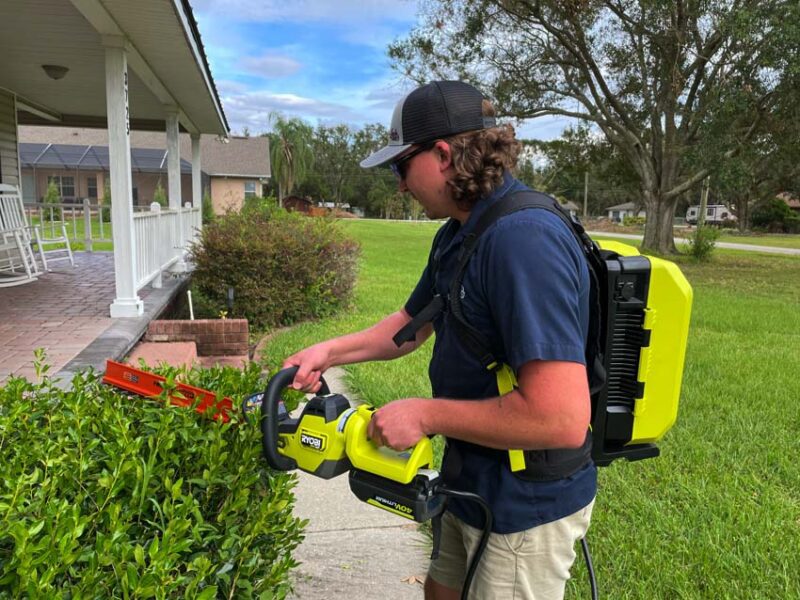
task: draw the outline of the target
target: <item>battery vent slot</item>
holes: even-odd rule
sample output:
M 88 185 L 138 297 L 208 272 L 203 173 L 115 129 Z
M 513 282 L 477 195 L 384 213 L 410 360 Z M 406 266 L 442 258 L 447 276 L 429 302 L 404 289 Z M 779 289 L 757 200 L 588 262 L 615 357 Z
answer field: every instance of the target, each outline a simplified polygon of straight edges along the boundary
M 608 366 L 607 406 L 625 407 L 633 410 L 635 398 L 641 397 L 641 384 L 638 380 L 638 372 L 640 356 L 642 346 L 646 344 L 647 338 L 643 329 L 644 315 L 644 309 L 635 309 L 627 312 L 620 311 L 616 315 L 611 340 L 610 356 Z

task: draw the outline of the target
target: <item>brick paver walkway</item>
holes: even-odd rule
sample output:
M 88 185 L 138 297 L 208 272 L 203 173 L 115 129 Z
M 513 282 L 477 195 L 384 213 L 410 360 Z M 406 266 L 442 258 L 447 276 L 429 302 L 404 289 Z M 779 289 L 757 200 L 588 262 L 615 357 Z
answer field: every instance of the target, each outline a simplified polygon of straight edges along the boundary
M 115 296 L 113 253 L 101 252 L 90 253 L 80 252 L 75 254 L 75 268 L 63 262 L 57 263 L 53 271 L 41 275 L 37 281 L 12 288 L 0 288 L 0 384 L 11 374 L 34 378 L 33 350 L 42 346 L 46 350 L 51 374 L 56 372 L 87 346 L 112 324 L 108 309 Z M 151 289 L 147 287 L 138 294 L 143 300 Z

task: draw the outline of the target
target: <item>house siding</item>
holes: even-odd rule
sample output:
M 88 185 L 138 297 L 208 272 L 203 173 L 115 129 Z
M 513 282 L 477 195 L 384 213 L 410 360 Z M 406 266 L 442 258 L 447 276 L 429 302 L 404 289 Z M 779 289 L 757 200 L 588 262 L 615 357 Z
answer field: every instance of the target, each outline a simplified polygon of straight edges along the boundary
M 19 186 L 20 182 L 17 142 L 16 107 L 16 100 L 13 94 L 0 90 L 0 182 L 7 184 Z
M 83 198 L 88 197 L 88 178 L 92 177 L 96 178 L 98 198 L 103 200 L 106 175 L 105 171 L 69 170 L 46 168 L 33 169 L 23 168 L 23 175 L 29 175 L 35 180 L 36 200 L 41 201 L 47 190 L 48 176 L 70 176 L 74 178 L 75 184 L 75 199 L 69 198 L 63 200 L 67 202 L 80 202 Z M 168 178 L 167 174 L 134 173 L 132 179 L 133 186 L 136 191 L 135 195 L 137 199 L 134 203 L 135 206 L 148 206 L 154 199 L 155 191 L 160 179 L 163 189 L 168 195 Z M 182 204 L 192 203 L 191 175 L 182 173 L 181 180 L 181 188 Z
M 250 181 L 256 181 L 251 178 L 220 178 L 212 176 L 210 183 L 211 196 L 214 213 L 218 215 L 223 214 L 229 211 L 240 211 L 244 203 L 245 187 L 245 182 Z

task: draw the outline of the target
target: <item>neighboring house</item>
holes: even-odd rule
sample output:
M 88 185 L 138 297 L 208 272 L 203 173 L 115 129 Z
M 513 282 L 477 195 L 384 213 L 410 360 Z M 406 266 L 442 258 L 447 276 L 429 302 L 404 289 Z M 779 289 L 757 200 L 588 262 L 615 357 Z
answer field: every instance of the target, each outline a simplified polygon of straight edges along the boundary
M 95 202 L 104 199 L 110 165 L 108 147 L 20 142 L 19 151 L 23 198 L 25 202 L 37 202 L 43 199 L 51 182 L 56 183 L 62 203 L 78 203 L 85 199 Z M 168 187 L 165 150 L 131 148 L 132 177 L 132 198 L 135 206 L 148 206 L 154 199 L 158 184 L 165 191 Z M 191 177 L 191 164 L 185 160 L 181 160 L 181 191 L 182 203 L 192 203 Z M 203 176 L 203 184 L 207 186 L 207 176 Z
M 310 213 L 314 202 L 309 198 L 304 198 L 292 195 L 284 197 L 283 201 L 283 205 L 287 210 L 292 211 L 306 213 L 306 214 Z
M 582 209 L 574 202 L 570 200 L 566 200 L 568 201 L 561 203 L 562 208 L 566 209 L 572 217 L 578 217 Z
M 777 199 L 778 198 L 782 200 L 796 213 L 800 213 L 800 199 L 787 192 L 782 192 L 777 195 Z
M 240 209 L 246 197 L 261 196 L 262 185 L 270 178 L 268 137 L 231 137 L 227 139 L 212 135 L 202 135 L 200 139 L 202 182 L 204 194 L 209 193 L 215 213 L 221 214 L 227 211 Z M 105 173 L 108 169 L 108 132 L 102 129 L 19 126 L 20 142 L 52 146 L 49 156 L 51 162 L 57 162 L 59 158 L 72 157 L 69 162 L 88 166 L 83 177 L 76 181 L 74 192 L 78 198 L 90 197 L 87 178 L 104 179 L 100 172 L 86 173 L 103 160 L 94 158 L 94 154 L 106 157 Z M 134 202 L 144 205 L 151 203 L 158 180 L 162 179 L 162 187 L 167 188 L 166 169 L 168 156 L 165 133 L 132 130 L 131 138 L 134 196 Z M 47 180 L 33 178 L 31 168 L 27 185 L 23 174 L 23 187 L 28 189 L 25 198 L 42 198 Z M 187 134 L 179 134 L 183 173 L 191 173 L 191 142 Z M 191 202 L 190 178 L 182 187 L 182 202 Z M 57 173 L 66 177 L 68 185 L 72 173 Z M 98 197 L 102 197 L 103 186 L 98 183 Z M 66 191 L 73 192 L 69 184 Z M 38 165 L 35 171 L 42 172 Z M 71 196 L 62 194 L 66 199 Z
M 646 217 L 646 211 L 642 210 L 636 211 L 636 205 L 632 202 L 625 203 L 609 207 L 606 209 L 608 218 L 615 222 L 622 222 L 625 217 Z

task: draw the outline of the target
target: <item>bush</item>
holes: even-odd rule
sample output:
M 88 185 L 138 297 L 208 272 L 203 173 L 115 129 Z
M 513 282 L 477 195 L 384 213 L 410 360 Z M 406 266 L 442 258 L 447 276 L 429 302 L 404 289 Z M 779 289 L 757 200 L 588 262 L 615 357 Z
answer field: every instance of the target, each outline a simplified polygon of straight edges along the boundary
M 162 208 L 166 208 L 168 205 L 168 200 L 166 192 L 162 184 L 160 178 L 154 191 L 153 202 L 158 203 Z
M 720 232 L 717 228 L 705 225 L 706 226 L 697 227 L 693 233 L 688 239 L 689 249 L 689 254 L 696 259 L 700 261 L 705 261 L 711 258 L 715 245 L 716 240 L 719 238 Z
M 210 223 L 215 219 L 215 215 L 212 201 L 210 193 L 207 189 L 203 195 L 202 202 L 202 222 L 204 226 Z
M 646 222 L 646 218 L 639 216 L 624 216 L 622 222 L 623 226 L 644 226 Z
M 104 223 L 111 223 L 111 207 L 112 199 L 110 185 L 110 177 L 105 177 L 103 197 L 99 202 L 102 206 L 101 211 L 101 218 Z
M 800 217 L 793 212 L 785 202 L 778 198 L 774 198 L 770 200 L 762 203 L 753 209 L 751 216 L 751 223 L 754 228 L 762 229 L 774 233 L 796 233 L 800 232 Z
M 58 187 L 55 182 L 51 180 L 48 184 L 44 198 L 43 197 L 44 209 L 43 220 L 48 222 L 53 221 L 62 221 L 62 211 L 59 205 L 61 202 L 60 192 Z
M 3 466 L 0 491 L 0 597 L 61 598 L 149 598 L 284 597 L 289 588 L 288 571 L 297 564 L 290 555 L 301 539 L 302 522 L 292 516 L 294 476 L 269 471 L 262 456 L 259 429 L 234 417 L 228 425 L 215 422 L 188 409 L 164 405 L 164 401 L 131 396 L 103 385 L 92 372 L 74 377 L 70 392 L 56 388 L 46 378 L 41 385 L 12 377 L 0 391 L 0 462 Z M 259 388 L 259 369 L 253 366 L 245 371 L 218 368 L 187 373 L 192 383 L 238 399 Z M 177 371 L 171 370 L 167 380 L 174 380 Z
M 244 317 L 250 321 L 251 326 L 265 328 L 292 323 L 302 319 L 325 316 L 346 305 L 351 296 L 356 276 L 359 247 L 355 241 L 345 238 L 335 221 L 310 218 L 272 206 L 266 201 L 256 206 L 247 207 L 240 213 L 230 213 L 204 228 L 198 241 L 191 250 L 194 266 L 194 284 L 203 296 L 221 310 L 227 308 L 227 288 L 234 287 L 234 305 L 229 317 Z

